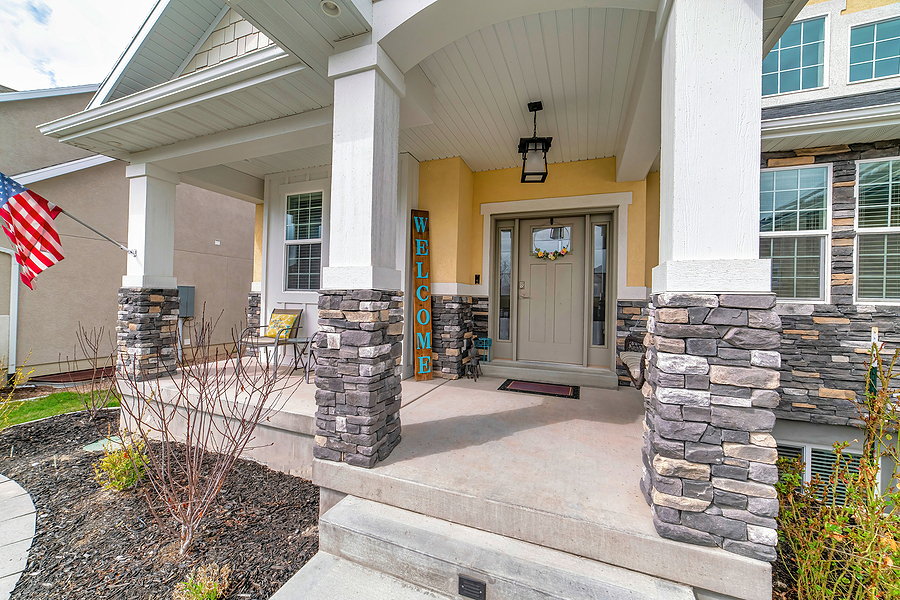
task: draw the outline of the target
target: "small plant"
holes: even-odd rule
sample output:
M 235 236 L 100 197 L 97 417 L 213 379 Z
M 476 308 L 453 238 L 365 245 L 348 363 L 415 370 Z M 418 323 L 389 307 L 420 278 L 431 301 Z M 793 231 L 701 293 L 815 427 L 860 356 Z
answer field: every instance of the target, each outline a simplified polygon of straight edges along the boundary
M 8 426 L 10 414 L 18 403 L 13 398 L 17 389 L 25 384 L 34 370 L 32 369 L 25 373 L 24 369 L 30 357 L 30 352 L 24 362 L 22 367 L 17 367 L 15 371 L 12 375 L 7 375 L 7 362 L 5 356 L 0 362 L 0 371 L 1 375 L 4 379 L 3 384 L 0 388 L 0 432 Z
M 221 567 L 213 563 L 208 565 L 192 569 L 186 581 L 178 583 L 173 593 L 173 600 L 219 600 L 226 595 L 229 585 L 230 568 L 227 564 Z
M 105 456 L 94 464 L 95 478 L 105 489 L 120 491 L 133 488 L 142 478 L 146 469 L 146 456 L 144 443 L 141 439 L 136 442 L 126 443 L 120 440 L 118 449 L 113 441 L 104 445 Z

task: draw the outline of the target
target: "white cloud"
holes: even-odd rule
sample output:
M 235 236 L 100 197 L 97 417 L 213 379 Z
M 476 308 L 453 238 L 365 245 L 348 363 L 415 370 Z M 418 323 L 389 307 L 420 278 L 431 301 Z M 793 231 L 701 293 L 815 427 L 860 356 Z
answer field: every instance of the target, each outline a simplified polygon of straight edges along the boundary
M 0 5 L 0 47 L 0 84 L 20 91 L 25 90 L 98 83 L 104 79 L 150 12 L 157 0 L 15 0 L 1 0 Z

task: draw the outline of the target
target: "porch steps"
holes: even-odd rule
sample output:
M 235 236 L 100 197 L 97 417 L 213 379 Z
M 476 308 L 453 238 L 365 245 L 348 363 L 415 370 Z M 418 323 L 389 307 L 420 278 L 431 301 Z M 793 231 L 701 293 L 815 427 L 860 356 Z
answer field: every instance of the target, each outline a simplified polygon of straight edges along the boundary
M 695 600 L 690 587 L 528 543 L 356 497 L 348 496 L 323 515 L 319 521 L 320 553 L 274 596 L 272 600 L 294 600 L 343 599 L 347 578 L 351 578 L 356 595 L 349 596 L 360 600 L 382 598 L 458 598 L 459 575 L 487 583 L 487 598 L 494 600 L 584 600 L 611 599 L 646 600 Z M 389 584 L 395 592 L 387 593 L 381 590 Z M 327 595 L 315 595 L 318 590 L 329 591 Z

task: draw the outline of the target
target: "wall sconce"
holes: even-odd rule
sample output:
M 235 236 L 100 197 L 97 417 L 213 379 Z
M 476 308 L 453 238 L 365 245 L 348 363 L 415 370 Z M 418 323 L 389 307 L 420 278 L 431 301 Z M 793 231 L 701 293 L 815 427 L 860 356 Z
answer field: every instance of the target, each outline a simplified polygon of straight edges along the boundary
M 532 138 L 521 138 L 518 147 L 518 151 L 522 156 L 523 164 L 521 183 L 544 183 L 548 173 L 546 156 L 552 141 L 552 137 L 536 137 L 536 120 L 537 112 L 543 110 L 542 101 L 527 103 L 528 110 L 534 114 L 534 129 Z

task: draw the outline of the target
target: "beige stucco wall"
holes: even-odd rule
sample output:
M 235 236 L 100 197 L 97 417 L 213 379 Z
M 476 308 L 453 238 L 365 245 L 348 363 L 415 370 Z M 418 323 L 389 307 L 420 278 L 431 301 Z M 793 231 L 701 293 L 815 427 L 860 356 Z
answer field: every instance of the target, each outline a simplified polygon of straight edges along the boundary
M 253 274 L 255 205 L 181 183 L 177 188 L 176 205 L 175 274 L 178 284 L 195 286 L 195 315 L 199 320 L 205 304 L 207 318 L 218 319 L 213 341 L 217 343 L 231 342 L 232 329 L 246 323 L 246 308 Z
M 92 153 L 75 147 L 61 144 L 57 140 L 43 136 L 36 130 L 36 126 L 83 110 L 93 95 L 89 93 L 7 102 L 0 102 L 0 172 L 10 176 L 88 156 Z

